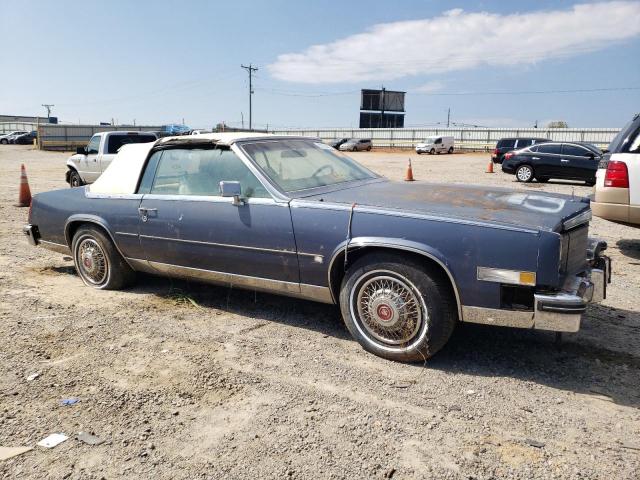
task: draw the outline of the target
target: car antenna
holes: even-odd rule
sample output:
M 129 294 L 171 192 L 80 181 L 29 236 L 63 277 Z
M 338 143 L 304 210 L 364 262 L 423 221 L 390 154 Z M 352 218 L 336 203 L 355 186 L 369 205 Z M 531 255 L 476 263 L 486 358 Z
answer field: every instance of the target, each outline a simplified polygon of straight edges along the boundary
M 352 235 L 352 223 L 354 211 L 357 204 L 354 202 L 351 206 L 349 217 L 347 232 L 344 261 L 344 268 L 346 272 L 347 266 L 347 262 L 348 250 Z

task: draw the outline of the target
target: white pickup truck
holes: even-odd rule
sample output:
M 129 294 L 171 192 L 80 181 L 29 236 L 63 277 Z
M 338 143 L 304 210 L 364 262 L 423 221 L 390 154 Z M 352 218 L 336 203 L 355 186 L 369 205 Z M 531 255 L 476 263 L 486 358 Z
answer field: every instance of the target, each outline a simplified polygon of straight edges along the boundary
M 109 165 L 122 145 L 133 143 L 145 143 L 157 141 L 157 136 L 153 133 L 149 132 L 127 131 L 109 131 L 94 134 L 86 147 L 79 147 L 76 154 L 69 157 L 66 163 L 68 169 L 66 173 L 66 181 L 71 187 L 75 187 L 93 183 Z

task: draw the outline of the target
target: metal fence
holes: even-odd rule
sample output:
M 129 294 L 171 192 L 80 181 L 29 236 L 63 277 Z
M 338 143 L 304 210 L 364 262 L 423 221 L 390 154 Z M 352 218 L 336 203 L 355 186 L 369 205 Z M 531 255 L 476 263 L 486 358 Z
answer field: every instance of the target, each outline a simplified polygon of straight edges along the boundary
M 80 146 L 85 146 L 95 133 L 107 131 L 158 131 L 162 128 L 158 126 L 115 126 L 107 125 L 103 126 L 93 125 L 67 125 L 41 124 L 38 128 L 38 136 L 41 149 L 52 150 L 74 150 Z
M 37 128 L 35 123 L 25 122 L 0 122 L 0 135 L 1 135 L 15 131 L 22 131 L 31 132 Z
M 591 143 L 601 148 L 606 147 L 620 129 L 612 128 L 468 128 L 426 128 L 376 129 L 322 128 L 320 129 L 296 129 L 274 130 L 270 133 L 282 135 L 299 135 L 316 137 L 326 140 L 341 138 L 372 138 L 374 147 L 409 148 L 431 136 L 454 136 L 455 148 L 462 150 L 477 150 L 486 151 L 494 148 L 499 139 L 507 137 L 525 137 L 546 138 L 556 141 L 577 141 Z

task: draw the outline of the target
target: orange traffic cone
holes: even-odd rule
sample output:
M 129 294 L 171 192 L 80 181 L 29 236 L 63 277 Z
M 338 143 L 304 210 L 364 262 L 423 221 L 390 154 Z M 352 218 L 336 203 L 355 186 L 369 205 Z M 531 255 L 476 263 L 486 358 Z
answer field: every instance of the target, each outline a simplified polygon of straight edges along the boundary
M 491 159 L 488 164 L 487 169 L 485 173 L 494 173 L 493 162 Z
M 414 179 L 412 170 L 411 159 L 409 159 L 408 162 L 408 166 L 405 179 L 403 180 L 408 181 L 414 181 Z
M 32 199 L 27 177 L 25 167 L 22 163 L 21 168 L 20 184 L 19 191 L 19 197 L 18 202 L 15 206 L 22 207 L 29 207 Z

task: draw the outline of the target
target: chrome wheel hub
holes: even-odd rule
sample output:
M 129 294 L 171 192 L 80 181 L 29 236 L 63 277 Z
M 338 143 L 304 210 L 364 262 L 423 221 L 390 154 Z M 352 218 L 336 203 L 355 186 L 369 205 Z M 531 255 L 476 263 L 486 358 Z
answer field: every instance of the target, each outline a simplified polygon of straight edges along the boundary
M 82 240 L 78 247 L 77 262 L 82 275 L 86 280 L 93 284 L 99 284 L 103 282 L 107 275 L 107 261 L 101 248 L 97 242 L 92 238 Z
M 409 342 L 416 334 L 422 325 L 423 315 L 419 299 L 411 287 L 399 279 L 389 276 L 376 276 L 367 280 L 358 288 L 356 300 L 359 318 L 367 332 L 378 340 L 388 344 L 398 345 Z

